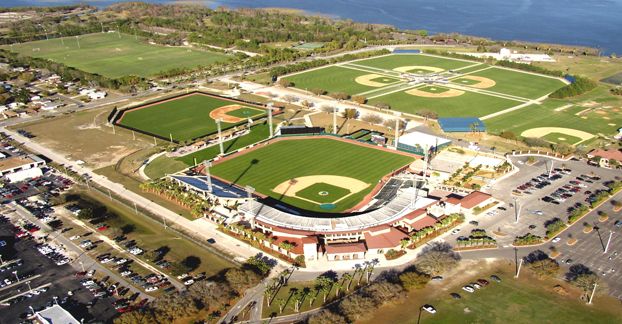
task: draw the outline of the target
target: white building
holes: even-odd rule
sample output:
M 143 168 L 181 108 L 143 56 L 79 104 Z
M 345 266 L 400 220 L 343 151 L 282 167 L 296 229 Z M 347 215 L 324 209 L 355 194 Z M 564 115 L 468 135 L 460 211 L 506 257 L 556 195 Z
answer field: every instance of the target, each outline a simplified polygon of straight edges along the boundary
M 542 62 L 556 62 L 553 58 L 547 54 L 525 54 L 516 52 L 506 48 L 502 48 L 499 53 L 487 52 L 489 53 L 460 52 L 459 54 L 467 55 L 480 58 L 492 58 L 496 60 L 504 60 L 521 63 Z
M 98 92 L 93 92 L 88 94 L 89 98 L 92 100 L 96 100 L 105 98 L 107 94 L 105 91 L 100 91 Z

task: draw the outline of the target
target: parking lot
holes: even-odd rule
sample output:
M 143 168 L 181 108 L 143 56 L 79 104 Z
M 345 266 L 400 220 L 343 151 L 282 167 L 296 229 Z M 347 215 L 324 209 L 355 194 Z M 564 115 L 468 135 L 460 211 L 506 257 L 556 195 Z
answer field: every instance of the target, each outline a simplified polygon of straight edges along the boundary
M 580 204 L 588 206 L 598 191 L 606 189 L 604 183 L 615 179 L 620 176 L 618 171 L 590 166 L 583 161 L 554 162 L 552 178 L 549 178 L 550 161 L 540 159 L 532 165 L 526 165 L 526 157 L 513 161 L 521 171 L 515 175 L 493 185 L 490 191 L 494 197 L 504 202 L 498 207 L 494 207 L 476 216 L 469 217 L 466 223 L 460 226 L 461 231 L 446 238 L 452 245 L 459 236 L 468 234 L 474 229 L 480 228 L 487 229 L 487 234 L 496 239 L 500 248 L 510 248 L 515 237 L 531 233 L 542 237 L 546 236 L 545 222 L 557 217 L 566 223 L 569 210 Z M 609 200 L 559 235 L 555 243 L 550 242 L 537 248 L 549 253 L 552 246 L 561 253 L 557 260 L 566 269 L 573 264 L 581 263 L 596 273 L 605 281 L 612 296 L 622 299 L 622 276 L 620 267 L 622 263 L 622 230 L 614 224 L 622 218 L 621 212 L 615 213 Z M 586 222 L 598 227 L 590 233 L 582 233 Z M 599 211 L 609 214 L 609 219 L 602 223 L 598 221 Z M 607 254 L 603 253 L 611 231 L 615 231 Z M 566 243 L 572 238 L 577 239 L 577 243 L 571 246 Z M 613 199 L 622 201 L 622 193 L 618 193 Z M 515 204 L 518 205 L 519 217 L 517 222 Z M 475 220 L 477 225 L 468 222 Z
M 87 290 L 83 288 L 74 275 L 75 269 L 68 264 L 58 266 L 52 259 L 44 257 L 36 248 L 39 243 L 30 238 L 16 239 L 12 224 L 4 219 L 0 225 L 0 239 L 6 243 L 0 249 L 4 266 L 0 267 L 0 280 L 4 284 L 0 289 L 0 299 L 4 303 L 0 308 L 2 312 L 1 323 L 18 323 L 27 313 L 42 309 L 56 301 L 79 319 L 83 318 L 87 321 L 94 319 L 102 319 L 111 318 L 116 313 L 112 303 L 113 298 L 100 298 L 94 301 L 93 295 Z

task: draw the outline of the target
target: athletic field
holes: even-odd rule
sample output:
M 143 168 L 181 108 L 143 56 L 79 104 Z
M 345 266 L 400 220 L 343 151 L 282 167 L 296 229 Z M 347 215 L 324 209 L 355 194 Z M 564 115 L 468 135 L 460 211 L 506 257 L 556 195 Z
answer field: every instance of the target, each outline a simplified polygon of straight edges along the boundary
M 227 60 L 228 56 L 222 53 L 177 47 L 169 47 L 148 44 L 144 39 L 125 34 L 118 35 L 117 33 L 96 33 L 74 37 L 67 37 L 23 43 L 10 46 L 1 47 L 24 55 L 49 59 L 87 72 L 99 74 L 111 78 L 116 78 L 128 75 L 151 77 L 161 72 L 177 68 L 191 68 L 208 65 L 215 62 Z
M 242 187 L 250 185 L 259 193 L 295 207 L 316 212 L 335 213 L 343 212 L 357 205 L 376 185 L 382 177 L 414 161 L 412 157 L 340 140 L 327 138 L 303 139 L 290 138 L 281 140 L 223 161 L 214 165 L 211 169 L 211 174 Z
M 424 110 L 433 111 L 442 117 L 482 117 L 518 106 L 543 100 L 545 96 L 565 85 L 563 81 L 549 76 L 492 66 L 478 62 L 423 54 L 393 54 L 374 58 L 346 62 L 285 76 L 297 88 L 304 90 L 321 89 L 329 93 L 344 92 L 350 95 L 364 96 L 371 105 L 382 103 L 390 105 L 392 109 L 411 114 Z
M 193 93 L 191 94 L 137 107 L 124 111 L 121 116 L 116 122 L 117 124 L 158 136 L 165 139 L 172 139 L 178 141 L 190 140 L 217 132 L 216 118 L 222 120 L 221 126 L 223 130 L 238 125 L 246 123 L 249 119 L 257 119 L 266 115 L 265 108 L 223 98 L 216 97 L 201 93 Z

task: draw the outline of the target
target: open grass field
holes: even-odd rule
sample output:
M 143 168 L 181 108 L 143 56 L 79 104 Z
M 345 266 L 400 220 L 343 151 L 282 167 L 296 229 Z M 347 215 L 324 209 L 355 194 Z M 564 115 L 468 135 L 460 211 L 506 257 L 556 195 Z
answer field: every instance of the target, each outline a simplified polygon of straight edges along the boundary
M 219 108 L 240 104 L 239 102 L 227 100 L 199 93 L 189 95 L 150 105 L 131 110 L 125 111 L 117 124 L 137 129 L 166 138 L 171 137 L 175 140 L 182 141 L 197 138 L 217 131 L 216 122 L 212 115 Z M 257 118 L 266 114 L 262 109 L 243 104 L 240 108 L 229 111 L 223 111 L 223 113 L 240 121 L 229 123 L 223 121 L 221 125 L 223 130 L 246 122 L 248 118 Z
M 303 182 L 303 178 L 317 177 L 317 182 L 310 181 L 309 186 L 327 181 L 323 180 L 332 176 L 343 177 L 342 181 L 330 183 L 332 185 L 353 191 L 345 198 L 342 193 L 333 192 L 331 198 L 342 199 L 335 203 L 330 212 L 342 212 L 356 205 L 368 194 L 383 176 L 413 161 L 414 158 L 333 139 L 318 138 L 316 139 L 293 139 L 279 141 L 216 164 L 211 170 L 212 174 L 240 186 L 251 185 L 260 193 L 281 201 L 292 206 L 317 212 L 329 212 L 320 206 L 325 201 L 308 200 L 310 193 L 304 192 L 305 198 L 299 198 L 294 190 L 277 193 L 277 187 L 283 186 L 288 187 L 288 182 L 295 178 Z M 347 183 L 363 184 L 363 186 L 354 186 Z M 319 189 L 318 192 L 327 190 L 330 195 L 330 189 Z M 305 189 L 304 185 L 299 189 Z
M 579 300 L 578 296 L 574 289 L 561 280 L 539 280 L 524 271 L 519 279 L 514 279 L 508 266 L 507 271 L 499 270 L 493 272 L 483 271 L 478 274 L 466 275 L 462 282 L 446 288 L 445 283 L 430 284 L 425 289 L 411 291 L 405 301 L 378 309 L 376 317 L 363 321 L 363 323 L 418 323 L 419 312 L 416 306 L 426 304 L 432 304 L 437 309 L 437 314 L 431 314 L 421 311 L 420 323 L 542 323 L 567 323 L 571 324 L 588 323 L 619 323 L 622 317 L 622 309 L 618 301 L 610 297 L 596 296 L 594 304 L 590 306 Z M 492 273 L 497 273 L 502 279 L 501 283 L 492 282 L 486 287 L 471 294 L 459 289 L 462 285 L 480 278 L 487 278 Z M 562 296 L 553 292 L 553 286 L 560 284 L 570 291 L 569 296 Z M 457 292 L 463 297 L 459 300 L 454 300 L 449 296 L 449 292 Z M 444 286 L 439 289 L 439 284 Z
M 511 70 L 493 67 L 489 69 L 484 70 L 470 74 L 472 76 L 478 76 L 488 78 L 496 81 L 496 85 L 487 89 L 487 90 L 530 99 L 536 99 L 555 91 L 565 85 L 563 82 L 558 79 L 519 72 Z
M 135 75 L 145 77 L 151 77 L 161 72 L 177 68 L 191 68 L 208 65 L 215 62 L 228 60 L 228 56 L 217 52 L 177 47 L 168 47 L 150 44 L 144 39 L 124 34 L 119 38 L 118 33 L 94 33 L 77 37 L 67 37 L 37 41 L 3 47 L 27 56 L 46 58 L 87 72 L 99 74 L 111 78 L 116 78 L 128 75 Z
M 284 78 L 294 83 L 294 87 L 307 90 L 318 88 L 330 92 L 343 92 L 353 95 L 360 95 L 366 97 L 371 105 L 382 103 L 390 105 L 393 110 L 414 114 L 422 110 L 430 110 L 436 112 L 442 117 L 480 117 L 519 105 L 534 99 L 538 99 L 564 86 L 563 81 L 550 77 L 516 70 L 504 69 L 473 61 L 455 59 L 424 54 L 396 54 L 348 62 L 287 76 Z M 423 87 L 421 79 L 417 80 L 413 74 L 422 74 L 433 75 L 437 80 Z
M 571 130 L 567 133 L 557 130 L 552 133 L 566 133 L 562 136 L 544 135 L 545 140 L 553 142 L 563 142 L 574 145 L 580 141 L 573 142 L 577 136 L 571 133 L 575 130 L 586 132 L 594 136 L 601 134 L 605 136 L 611 136 L 617 133 L 617 129 L 622 126 L 622 100 L 609 96 L 607 87 L 601 86 L 588 94 L 571 100 L 548 99 L 540 105 L 532 105 L 499 116 L 484 120 L 488 132 L 497 134 L 503 131 L 510 131 L 519 136 L 530 129 L 541 128 L 563 128 Z M 583 142 L 579 144 L 590 144 L 595 138 L 590 141 Z
M 460 117 L 483 116 L 521 104 L 521 102 L 504 98 L 490 96 L 474 92 L 466 92 L 462 95 L 448 98 L 429 98 L 416 96 L 403 92 L 396 92 L 387 95 L 374 98 L 369 100 L 369 104 L 386 103 L 390 104 L 393 110 L 414 114 L 421 110 L 428 110 L 436 112 L 441 117 Z M 437 92 L 444 92 L 439 89 L 445 89 L 447 88 L 435 86 Z M 430 92 L 434 92 L 428 87 L 422 91 Z

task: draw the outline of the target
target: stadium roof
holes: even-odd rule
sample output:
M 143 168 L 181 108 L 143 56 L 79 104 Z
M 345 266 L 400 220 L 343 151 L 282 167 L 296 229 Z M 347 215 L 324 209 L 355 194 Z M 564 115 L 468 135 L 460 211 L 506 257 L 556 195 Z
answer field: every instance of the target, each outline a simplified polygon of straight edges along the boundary
M 439 118 L 438 121 L 440 126 L 444 132 L 468 132 L 477 131 L 482 132 L 486 130 L 484 123 L 478 118 L 474 117 L 453 117 L 449 118 Z M 472 125 L 478 126 L 474 129 L 471 129 Z
M 211 177 L 212 183 L 213 195 L 224 198 L 242 198 L 246 197 L 246 192 L 243 190 L 225 183 L 213 177 Z M 198 191 L 208 193 L 209 191 L 207 176 L 195 176 L 175 175 L 171 175 L 170 177 L 187 185 Z
M 412 211 L 420 208 L 424 208 L 436 202 L 437 200 L 421 196 L 417 198 L 414 208 L 410 205 L 414 196 L 412 188 L 408 188 L 401 191 L 395 198 L 379 209 L 357 215 L 344 217 L 329 217 L 323 218 L 302 216 L 290 212 L 286 212 L 258 202 L 253 202 L 251 211 L 251 204 L 245 203 L 239 207 L 239 211 L 255 215 L 257 221 L 278 227 L 313 232 L 340 232 L 354 230 L 361 230 L 375 226 L 394 222 Z
M 431 147 L 441 146 L 445 144 L 451 143 L 451 140 L 436 136 L 416 131 L 405 134 L 399 137 L 398 142 L 401 144 L 412 146 L 428 147 L 433 148 Z

